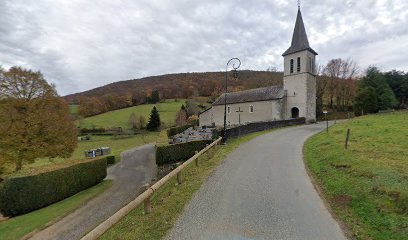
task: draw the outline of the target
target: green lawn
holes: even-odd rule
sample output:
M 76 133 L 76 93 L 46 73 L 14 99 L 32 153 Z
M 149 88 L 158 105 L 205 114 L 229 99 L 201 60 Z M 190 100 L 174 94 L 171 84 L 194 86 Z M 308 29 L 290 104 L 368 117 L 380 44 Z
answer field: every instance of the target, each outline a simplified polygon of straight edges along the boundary
M 81 128 L 97 128 L 102 127 L 106 128 L 111 127 L 121 127 L 124 129 L 129 129 L 128 120 L 131 114 L 134 113 L 138 116 L 144 116 L 148 122 L 151 111 L 154 105 L 158 109 L 161 119 L 161 121 L 165 123 L 166 127 L 169 127 L 175 125 L 175 120 L 176 114 L 180 109 L 182 104 L 186 104 L 184 100 L 178 100 L 177 102 L 174 100 L 167 100 L 163 103 L 151 104 L 146 104 L 123 109 L 113 111 L 90 117 L 84 119 L 79 121 L 78 124 Z
M 209 153 L 204 154 L 199 160 L 199 167 L 196 167 L 194 163 L 190 164 L 182 173 L 183 181 L 182 185 L 177 185 L 175 177 L 172 179 L 156 192 L 152 198 L 152 213 L 145 215 L 143 213 L 143 205 L 135 209 L 103 235 L 100 239 L 122 239 L 149 239 L 153 240 L 160 239 L 170 230 L 183 210 L 185 205 L 191 200 L 194 194 L 208 177 L 215 167 L 217 167 L 226 157 L 230 153 L 241 144 L 250 140 L 257 136 L 264 134 L 271 131 L 255 133 L 239 138 L 230 139 L 227 145 L 222 145 L 216 146 L 216 150 L 212 149 Z
M 30 213 L 12 218 L 4 222 L 0 223 L 0 239 L 5 240 L 10 240 L 19 239 L 31 232 L 37 229 L 41 229 L 46 228 L 47 224 L 69 214 L 69 213 L 82 206 L 87 202 L 110 187 L 112 185 L 112 181 L 108 180 L 101 183 L 64 200 L 44 208 L 34 211 Z
M 22 171 L 34 168 L 42 167 L 47 165 L 69 161 L 77 161 L 85 159 L 84 151 L 87 150 L 103 147 L 111 147 L 113 156 L 114 155 L 118 161 L 119 159 L 120 153 L 129 149 L 149 143 L 154 142 L 158 136 L 159 132 L 145 132 L 137 135 L 133 135 L 103 136 L 91 136 L 91 140 L 87 141 L 80 141 L 77 147 L 71 157 L 67 159 L 60 158 L 50 159 L 49 158 L 37 159 L 34 163 L 23 165 Z M 13 170 L 12 165 L 8 165 L 9 172 Z
M 78 114 L 78 105 L 70 104 L 69 107 L 70 113 L 73 114 Z
M 408 111 L 373 115 L 361 117 L 331 127 L 329 133 L 323 132 L 316 135 L 307 141 L 304 150 L 307 165 L 331 207 L 343 222 L 349 227 L 352 237 L 358 239 L 408 239 Z M 347 128 L 351 129 L 349 148 L 345 151 L 344 144 Z

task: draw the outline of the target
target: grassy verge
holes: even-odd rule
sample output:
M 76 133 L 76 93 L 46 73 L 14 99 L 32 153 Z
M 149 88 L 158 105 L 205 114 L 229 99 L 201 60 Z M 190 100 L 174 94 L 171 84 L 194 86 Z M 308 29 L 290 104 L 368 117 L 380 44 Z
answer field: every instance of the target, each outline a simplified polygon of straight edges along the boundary
M 82 206 L 87 202 L 109 188 L 112 184 L 112 181 L 103 181 L 103 182 L 93 187 L 83 191 L 71 197 L 49 206 L 32 212 L 30 213 L 12 218 L 4 222 L 0 223 L 0 239 L 9 240 L 19 239 L 33 231 L 45 228 L 47 224 L 68 215 L 69 213 Z
M 151 214 L 147 215 L 143 215 L 143 206 L 138 207 L 131 212 L 124 218 L 100 238 L 103 239 L 161 239 L 172 227 L 183 210 L 185 205 L 190 201 L 194 194 L 201 186 L 216 166 L 218 166 L 226 157 L 230 153 L 241 144 L 250 140 L 257 136 L 264 134 L 271 131 L 263 132 L 250 134 L 240 138 L 230 139 L 227 145 L 222 145 L 216 146 L 216 150 L 212 149 L 208 154 L 204 154 L 200 159 L 199 168 L 193 164 L 189 165 L 182 173 L 184 182 L 181 185 L 177 186 L 175 177 L 167 183 L 155 193 L 152 199 L 153 210 Z
M 327 135 L 326 131 L 316 135 L 307 141 L 304 149 L 306 162 L 315 180 L 319 184 L 323 194 L 338 217 L 349 227 L 353 238 L 360 239 L 408 239 L 408 112 L 400 112 L 374 115 L 362 117 L 332 127 Z M 343 149 L 347 128 L 351 128 L 351 135 L 348 150 Z

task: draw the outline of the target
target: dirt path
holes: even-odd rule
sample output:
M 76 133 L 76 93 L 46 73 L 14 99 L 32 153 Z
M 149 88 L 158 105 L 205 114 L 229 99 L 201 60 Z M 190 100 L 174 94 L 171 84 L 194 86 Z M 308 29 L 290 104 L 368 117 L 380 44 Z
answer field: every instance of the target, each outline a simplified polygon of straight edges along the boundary
M 34 240 L 45 240 L 49 239 L 70 240 L 79 239 L 95 227 L 133 199 L 142 192 L 142 186 L 147 183 L 150 183 L 152 178 L 155 178 L 157 171 L 157 167 L 155 163 L 155 153 L 153 144 L 149 144 L 126 151 L 121 154 L 121 162 L 109 168 L 107 179 L 115 180 L 113 186 L 105 192 L 88 203 L 49 227 L 41 231 L 30 238 Z

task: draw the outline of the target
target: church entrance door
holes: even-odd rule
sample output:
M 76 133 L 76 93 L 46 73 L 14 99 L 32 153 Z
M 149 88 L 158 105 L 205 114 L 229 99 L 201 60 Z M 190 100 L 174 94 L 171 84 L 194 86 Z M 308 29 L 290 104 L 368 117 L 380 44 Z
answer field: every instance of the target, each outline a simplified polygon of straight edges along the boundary
M 299 109 L 297 107 L 293 107 L 291 110 L 291 118 L 299 118 Z

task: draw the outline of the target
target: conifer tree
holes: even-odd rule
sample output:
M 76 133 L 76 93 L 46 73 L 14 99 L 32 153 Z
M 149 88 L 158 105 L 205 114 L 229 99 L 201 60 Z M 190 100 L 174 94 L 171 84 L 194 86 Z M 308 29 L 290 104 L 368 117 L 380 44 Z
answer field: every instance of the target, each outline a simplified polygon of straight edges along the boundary
M 158 111 L 157 110 L 155 106 L 154 106 L 151 112 L 148 124 L 147 125 L 147 130 L 151 131 L 155 131 L 159 129 L 161 124 L 160 116 Z

